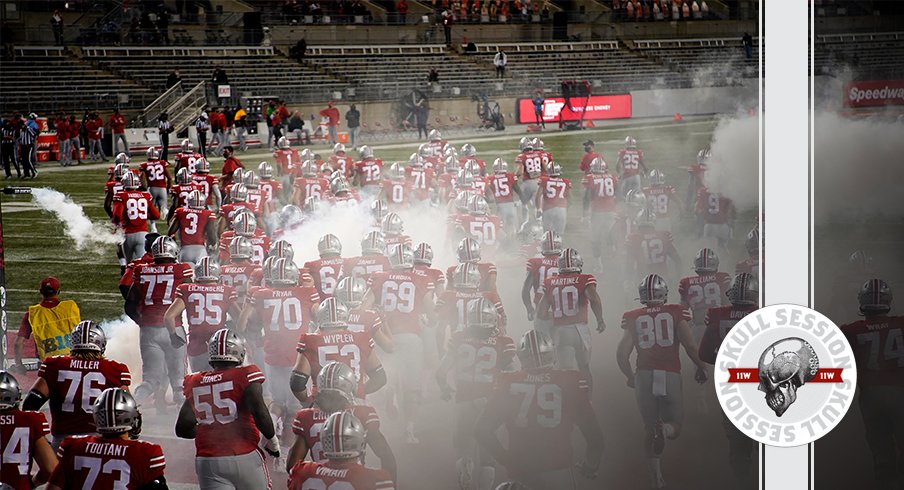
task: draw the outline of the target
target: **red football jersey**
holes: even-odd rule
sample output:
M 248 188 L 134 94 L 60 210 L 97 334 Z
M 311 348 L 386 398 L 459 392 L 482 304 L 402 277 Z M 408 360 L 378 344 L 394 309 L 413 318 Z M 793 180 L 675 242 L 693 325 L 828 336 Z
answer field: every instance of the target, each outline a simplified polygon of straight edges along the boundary
M 194 174 L 193 172 L 192 177 L 193 182 L 201 186 L 202 194 L 208 197 L 206 202 L 209 206 L 213 204 L 213 196 L 212 189 L 219 185 L 218 179 L 216 176 L 209 174 Z
M 371 332 L 356 332 L 345 330 L 320 330 L 315 333 L 305 333 L 301 335 L 297 343 L 297 351 L 306 357 L 311 366 L 311 375 L 316 391 L 316 378 L 322 367 L 332 361 L 340 362 L 350 367 L 354 372 L 359 383 L 357 394 L 358 398 L 364 398 L 364 379 L 365 375 L 362 371 L 362 366 L 372 354 L 375 346 Z
M 648 205 L 658 217 L 665 217 L 677 212 L 672 205 L 673 198 L 676 194 L 675 187 L 668 185 L 654 185 L 643 189 L 644 195 L 646 196 Z
M 155 160 L 141 163 L 139 166 L 140 171 L 145 174 L 147 181 L 149 187 L 158 187 L 163 188 L 167 187 L 167 173 L 168 163 L 163 160 Z
M 663 230 L 641 231 L 639 229 L 627 236 L 625 243 L 627 253 L 631 256 L 632 260 L 637 264 L 638 272 L 645 274 L 655 273 L 665 277 L 668 273 L 668 262 L 670 255 L 676 253 L 671 233 Z
M 49 425 L 43 413 L 31 411 L 23 411 L 14 408 L 0 411 L 0 446 L 3 450 L 0 459 L 0 482 L 9 485 L 14 489 L 31 489 L 31 474 L 33 457 L 38 439 L 45 437 L 49 432 Z
M 208 195 L 205 191 L 205 186 L 197 182 L 193 182 L 187 185 L 175 184 L 170 187 L 169 193 L 175 200 L 175 207 L 178 208 L 187 207 L 187 196 L 193 191 L 198 190 L 204 196 Z
M 425 264 L 415 264 L 414 269 L 419 272 L 426 275 L 434 284 L 436 290 L 441 290 L 445 285 L 445 275 L 441 270 L 437 269 L 431 268 Z
M 881 316 L 867 318 L 842 326 L 842 331 L 848 339 L 854 351 L 857 368 L 858 383 L 865 386 L 875 385 L 890 386 L 901 386 L 901 374 L 904 369 L 904 317 L 896 316 Z
M 434 185 L 435 175 L 433 169 L 424 167 L 405 167 L 406 180 L 410 187 L 412 198 L 418 201 L 423 201 L 429 199 L 429 191 Z
M 301 197 L 296 203 L 297 205 L 302 206 L 308 197 L 315 197 L 319 199 L 324 199 L 325 195 L 329 192 L 329 183 L 327 179 L 322 177 L 299 177 L 294 180 L 293 186 L 298 189 L 301 189 Z
M 337 195 L 329 195 L 326 200 L 332 205 L 347 207 L 352 207 L 356 205 L 360 202 L 360 198 L 357 194 L 354 189 L 349 192 Z
M 208 224 L 216 219 L 215 215 L 212 211 L 205 209 L 200 210 L 184 207 L 180 207 L 174 211 L 174 219 L 179 225 L 179 238 L 181 246 L 194 245 L 206 245 L 206 240 L 205 230 Z
M 755 311 L 758 307 L 754 305 L 749 306 L 737 307 L 730 305 L 708 308 L 704 318 L 704 323 L 706 327 L 699 346 L 698 351 L 700 359 L 711 364 L 715 364 L 718 349 L 732 327 L 747 315 Z
M 270 203 L 274 203 L 274 196 L 278 196 L 282 189 L 282 185 L 279 181 L 270 179 L 266 180 L 261 179 L 259 184 L 259 188 L 265 202 Z
M 502 223 L 500 217 L 493 215 L 462 215 L 459 219 L 457 225 L 464 230 L 466 236 L 474 239 L 481 244 L 483 252 L 490 256 L 495 251 L 499 244 L 499 235 L 502 229 Z
M 472 189 L 474 193 L 480 196 L 485 196 L 489 182 L 489 178 L 481 176 L 474 176 L 472 183 Z
M 160 213 L 152 202 L 152 198 L 148 192 L 144 191 L 129 191 L 125 190 L 115 195 L 113 199 L 113 211 L 114 221 L 122 226 L 125 233 L 148 232 L 148 220 L 156 220 L 160 218 Z
M 360 308 L 356 308 L 349 311 L 348 330 L 352 332 L 367 332 L 372 336 L 377 331 L 383 326 L 381 315 L 375 310 L 367 310 Z
M 704 183 L 703 179 L 706 171 L 707 171 L 707 164 L 699 164 L 695 163 L 688 167 L 688 173 L 690 173 L 694 183 L 697 187 L 701 187 Z
M 579 165 L 580 170 L 585 174 L 590 174 L 590 165 L 593 160 L 598 157 L 603 158 L 604 162 L 605 160 L 602 155 L 594 151 L 590 151 L 585 153 L 582 158 L 581 162 Z
M 342 276 L 350 276 L 356 279 L 363 279 L 367 281 L 371 274 L 390 270 L 390 263 L 388 257 L 381 255 L 374 255 L 370 256 L 362 256 L 345 258 L 342 267 Z
M 725 303 L 727 299 L 725 294 L 730 286 L 731 278 L 727 273 L 721 272 L 684 277 L 679 282 L 679 293 L 682 304 L 690 308 L 693 314 L 694 324 L 702 325 L 708 309 L 720 306 Z
M 628 329 L 634 339 L 637 352 L 636 369 L 662 370 L 680 373 L 679 343 L 676 331 L 678 325 L 682 320 L 692 322 L 692 314 L 687 307 L 676 304 L 665 304 L 660 306 L 643 307 L 626 312 L 623 316 L 621 325 L 623 329 Z
M 193 278 L 193 269 L 189 263 L 164 263 L 158 264 L 154 263 L 142 264 L 136 266 L 133 273 L 134 281 L 134 287 L 138 287 L 139 297 L 138 310 L 141 314 L 141 320 L 139 324 L 142 327 L 163 327 L 163 319 L 166 311 L 172 303 L 176 288 L 185 281 Z
M 195 174 L 196 170 L 196 164 L 198 160 L 202 158 L 202 155 L 195 153 L 180 153 L 175 156 L 175 161 L 177 164 L 176 171 L 182 168 L 188 168 L 191 174 Z
M 176 291 L 176 297 L 184 302 L 188 325 L 188 340 L 187 351 L 189 356 L 197 356 L 206 353 L 208 348 L 207 343 L 211 336 L 218 330 L 224 327 L 228 310 L 237 301 L 238 296 L 234 287 L 225 284 L 195 283 L 180 284 Z
M 732 200 L 719 194 L 713 193 L 703 190 L 697 196 L 696 208 L 698 213 L 702 215 L 705 224 L 722 224 L 729 223 L 734 215 L 734 205 Z
M 276 149 L 273 153 L 274 158 L 280 170 L 280 175 L 288 175 L 296 173 L 302 164 L 299 152 L 297 150 L 289 148 L 291 149 Z
M 330 462 L 321 463 L 300 461 L 290 470 L 288 490 L 331 489 L 360 490 L 394 490 L 395 486 L 390 476 L 385 470 L 368 468 L 356 461 Z
M 526 266 L 527 273 L 531 276 L 531 280 L 534 291 L 534 305 L 538 305 L 543 293 L 543 287 L 546 280 L 558 274 L 558 255 L 542 255 L 538 257 L 532 257 L 528 259 Z
M 38 375 L 46 381 L 49 391 L 49 403 L 52 424 L 51 431 L 54 435 L 81 434 L 94 432 L 93 403 L 105 388 L 130 386 L 131 382 L 131 375 L 126 365 L 109 359 L 103 359 L 90 361 L 78 359 L 68 356 L 54 356 L 45 359 L 39 368 Z
M 497 203 L 510 203 L 514 201 L 514 188 L 517 182 L 517 178 L 514 173 L 509 172 L 502 174 L 494 174 L 489 177 L 489 187 Z
M 330 155 L 329 160 L 330 167 L 334 170 L 340 170 L 343 176 L 347 178 L 350 176 L 354 165 L 354 163 L 351 157 L 347 155 Z
M 67 489 L 81 488 L 86 489 L 110 489 L 139 490 L 152 481 L 164 476 L 165 462 L 163 451 L 160 445 L 146 441 L 93 436 L 75 436 L 64 439 L 57 453 L 59 463 L 52 473 L 49 483 Z
M 546 176 L 540 178 L 538 191 L 542 196 L 542 210 L 554 208 L 566 208 L 568 205 L 568 198 L 570 193 L 571 183 L 569 179 L 559 177 L 557 178 Z
M 559 326 L 581 324 L 586 324 L 588 320 L 589 301 L 585 290 L 591 286 L 596 286 L 597 282 L 594 276 L 590 274 L 572 273 L 564 274 L 560 273 L 544 280 L 543 287 L 544 294 L 549 294 L 551 298 L 554 325 Z
M 541 175 L 545 174 L 545 167 L 543 164 L 543 159 L 541 153 L 537 151 L 530 151 L 518 154 L 515 160 L 516 167 L 520 167 L 522 180 L 531 180 L 540 178 Z
M 270 247 L 270 241 L 264 231 L 259 228 L 255 230 L 254 235 L 247 237 L 251 243 L 252 249 L 251 262 L 258 266 L 262 265 L 266 258 Z M 219 242 L 219 258 L 222 263 L 230 260 L 229 247 L 235 235 L 234 230 L 227 230 L 221 236 Z
M 616 190 L 617 180 L 615 176 L 609 173 L 599 174 L 591 174 L 587 173 L 582 179 L 582 183 L 590 199 L 590 207 L 593 212 L 616 212 Z
M 237 300 L 240 304 L 244 303 L 250 280 L 255 272 L 260 270 L 260 266 L 252 263 L 250 261 L 245 260 L 238 262 L 231 262 L 223 263 L 220 268 L 220 272 L 221 282 L 225 285 L 234 287 L 237 294 Z
M 306 445 L 309 450 L 312 461 L 319 463 L 327 461 L 323 453 L 320 438 L 322 427 L 329 415 L 318 408 L 314 406 L 300 410 L 296 413 L 292 426 L 293 433 L 298 437 L 302 437 L 305 441 Z M 380 421 L 376 412 L 372 407 L 364 405 L 355 405 L 345 410 L 351 412 L 362 424 L 367 431 L 380 429 Z
M 621 174 L 621 178 L 631 177 L 640 173 L 640 166 L 643 162 L 643 151 L 635 148 L 636 149 L 623 149 L 619 150 L 618 159 L 621 165 L 622 170 Z
M 493 303 L 498 314 L 497 327 L 502 334 L 506 323 L 506 314 L 501 300 L 498 293 L 491 291 L 448 289 L 439 296 L 436 303 L 438 315 L 449 324 L 454 332 L 463 331 L 467 322 L 467 311 L 471 304 L 482 298 Z
M 502 372 L 509 367 L 516 353 L 516 346 L 512 339 L 506 336 L 493 336 L 486 339 L 476 338 L 463 331 L 452 333 L 449 340 L 449 346 L 447 355 L 453 356 L 454 362 L 453 371 L 456 402 L 465 402 L 488 397 L 493 393 L 494 384 Z
M 489 281 L 491 275 L 496 273 L 496 267 L 494 264 L 487 262 L 473 262 L 476 264 L 481 280 L 480 289 L 485 291 L 490 290 Z M 446 281 L 450 286 L 454 284 L 454 271 L 457 266 L 449 266 L 446 271 Z
M 480 170 L 480 175 L 486 175 L 486 163 L 484 160 L 472 157 L 464 156 L 459 158 L 459 168 L 463 169 L 467 167 L 470 162 L 476 162 L 476 163 Z
M 266 377 L 255 364 L 221 370 L 205 371 L 190 374 L 185 377 L 183 384 L 183 395 L 189 402 L 197 420 L 195 443 L 197 457 L 212 457 L 242 455 L 255 451 L 260 451 L 258 447 L 261 437 L 252 415 L 243 400 L 244 392 L 251 383 L 264 383 Z
M 530 468 L 539 472 L 570 468 L 573 463 L 571 436 L 579 411 L 590 411 L 589 384 L 578 371 L 570 371 L 550 369 L 500 373 L 494 394 L 486 410 L 491 414 L 504 420 L 509 437 L 508 449 L 513 461 L 525 468 Z
M 115 196 L 124 190 L 123 186 L 121 182 L 122 181 L 110 180 L 105 183 L 104 191 L 105 195 L 110 195 Z
M 326 299 L 332 296 L 336 286 L 342 275 L 342 270 L 345 259 L 338 257 L 329 257 L 306 262 L 303 269 L 307 269 L 313 278 L 315 286 L 322 299 Z
M 434 155 L 443 155 L 445 149 L 449 142 L 445 140 L 440 140 L 438 141 L 428 141 L 426 144 L 427 149 Z
M 453 192 L 453 190 L 456 184 L 456 178 L 454 175 L 446 173 L 447 174 L 440 174 L 437 178 L 437 187 L 439 191 L 440 196 L 445 196 L 448 200 Z
M 310 331 L 312 317 L 312 308 L 320 303 L 320 298 L 315 288 L 297 286 L 288 288 L 261 288 L 253 292 L 249 299 L 251 306 L 255 307 L 257 324 L 263 326 L 263 347 L 265 364 L 273 366 L 293 366 L 296 358 L 296 346 L 300 334 Z
M 247 202 L 251 204 L 257 211 L 258 220 L 261 221 L 260 218 L 270 211 L 270 204 L 260 188 L 256 189 L 250 189 L 249 187 L 247 195 Z
M 384 179 L 381 184 L 383 195 L 390 207 L 395 209 L 408 206 L 410 200 L 412 191 L 409 183 L 405 181 L 397 181 L 386 179 Z
M 414 270 L 400 270 L 372 274 L 371 279 L 371 289 L 375 296 L 375 300 L 384 313 L 384 320 L 393 334 L 404 333 L 410 333 L 419 334 L 421 330 L 420 317 L 423 312 L 423 300 L 428 294 L 432 294 L 435 286 L 429 277 Z
M 369 159 L 360 161 L 355 164 L 356 174 L 360 176 L 358 182 L 361 187 L 368 187 L 379 186 L 382 179 L 382 173 L 384 166 L 383 161 L 378 159 Z
M 405 234 L 401 234 L 395 235 L 386 233 L 383 237 L 386 247 L 388 251 L 391 251 L 394 245 L 406 244 L 411 245 L 412 242 L 410 236 Z

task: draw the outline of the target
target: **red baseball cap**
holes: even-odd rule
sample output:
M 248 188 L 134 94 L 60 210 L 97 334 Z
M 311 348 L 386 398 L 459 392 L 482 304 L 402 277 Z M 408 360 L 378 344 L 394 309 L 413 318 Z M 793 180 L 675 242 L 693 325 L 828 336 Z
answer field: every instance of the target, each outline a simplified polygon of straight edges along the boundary
M 334 101 L 328 101 L 328 107 L 332 107 L 335 103 Z
M 41 281 L 40 286 L 40 292 L 45 295 L 52 295 L 58 293 L 61 287 L 60 282 L 58 279 L 52 276 L 48 276 Z

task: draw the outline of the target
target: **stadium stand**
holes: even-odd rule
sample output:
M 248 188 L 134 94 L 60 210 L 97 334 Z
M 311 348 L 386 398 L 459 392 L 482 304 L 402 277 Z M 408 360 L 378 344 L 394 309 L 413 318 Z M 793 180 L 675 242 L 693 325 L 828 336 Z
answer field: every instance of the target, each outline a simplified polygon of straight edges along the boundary
M 845 66 L 855 71 L 860 78 L 881 77 L 890 78 L 904 76 L 904 32 L 883 32 L 881 33 L 859 33 L 818 35 L 816 41 L 825 48 L 816 51 L 814 62 L 817 74 L 831 74 L 841 66 Z
M 751 60 L 746 60 L 739 38 L 707 38 L 699 39 L 636 40 L 632 43 L 637 52 L 653 60 L 657 60 L 674 72 L 684 74 L 683 84 L 690 84 L 698 86 L 725 86 L 736 85 L 746 78 L 756 78 L 759 73 L 755 46 Z

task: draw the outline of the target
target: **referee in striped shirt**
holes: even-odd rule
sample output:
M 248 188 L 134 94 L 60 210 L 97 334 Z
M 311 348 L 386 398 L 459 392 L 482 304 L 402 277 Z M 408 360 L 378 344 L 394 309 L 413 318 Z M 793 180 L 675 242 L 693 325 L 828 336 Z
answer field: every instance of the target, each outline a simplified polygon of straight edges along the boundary
M 8 119 L 2 119 L 2 144 L 0 144 L 0 155 L 6 178 L 7 179 L 11 178 L 11 167 L 14 166 L 18 178 L 22 178 L 16 152 L 16 143 L 17 138 L 15 125 Z
M 35 148 L 35 142 L 39 132 L 39 128 L 36 121 L 37 116 L 35 113 L 31 113 L 19 132 L 19 151 L 23 169 L 23 178 L 29 179 L 33 179 L 37 177 Z
M 168 120 L 168 115 L 166 112 L 162 112 L 158 119 L 158 132 L 162 147 L 162 151 L 160 157 L 161 160 L 168 161 L 169 134 L 173 131 L 172 125 Z

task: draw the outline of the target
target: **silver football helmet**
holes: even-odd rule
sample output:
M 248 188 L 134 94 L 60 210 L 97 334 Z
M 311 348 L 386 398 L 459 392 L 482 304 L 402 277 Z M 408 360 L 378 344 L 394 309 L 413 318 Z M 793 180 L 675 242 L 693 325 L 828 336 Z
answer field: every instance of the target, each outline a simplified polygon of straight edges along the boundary
M 661 170 L 657 169 L 652 169 L 649 174 L 649 180 L 652 185 L 660 186 L 665 184 L 665 174 Z
M 281 136 L 277 141 L 277 147 L 280 149 L 288 149 L 289 147 L 289 143 L 288 139 L 284 136 Z
M 475 146 L 469 143 L 467 143 L 462 145 L 460 152 L 461 155 L 467 157 L 474 157 L 478 154 Z
M 294 260 L 294 250 L 292 244 L 286 240 L 280 239 L 272 242 L 268 253 L 268 257 L 286 258 L 290 260 Z
M 194 149 L 193 145 L 190 140 L 186 138 L 181 141 L 180 148 L 182 153 L 193 153 Z
M 489 207 L 486 201 L 483 197 L 478 195 L 474 195 L 470 200 L 468 204 L 468 210 L 469 214 L 474 215 L 488 215 Z
M 299 276 L 299 271 L 296 265 L 292 261 L 282 258 L 275 261 L 271 269 L 271 274 L 270 281 L 275 286 L 294 286 L 298 284 Z
M 129 166 L 125 164 L 117 164 L 114 166 L 113 175 L 116 182 L 121 182 L 125 175 L 130 172 Z M 191 182 L 191 175 L 186 167 L 180 170 L 185 170 L 185 174 L 188 178 L 184 182 L 179 180 L 179 173 L 177 173 L 177 183 L 182 184 L 187 184 Z
M 206 208 L 206 200 L 204 195 L 198 190 L 192 190 L 186 198 L 186 203 L 188 208 L 193 209 L 200 210 Z
M 11 374 L 4 370 L 0 370 L 0 410 L 5 410 L 18 407 L 21 396 L 21 391 L 17 379 Z
M 860 311 L 865 314 L 882 314 L 890 311 L 892 299 L 893 299 L 892 292 L 887 282 L 881 279 L 870 279 L 863 284 L 858 295 L 858 300 L 860 307 Z
M 701 248 L 698 252 L 694 260 L 694 269 L 699 274 L 710 273 L 714 273 L 718 271 L 719 263 L 719 259 L 715 251 L 710 248 Z
M 560 177 L 562 173 L 561 165 L 554 161 L 550 161 L 547 167 L 547 172 L 550 177 Z
M 86 351 L 97 352 L 101 354 L 105 352 L 107 341 L 106 336 L 104 332 L 97 323 L 89 320 L 85 320 L 77 324 L 70 334 L 71 351 Z
M 256 219 L 252 213 L 239 213 L 233 218 L 232 227 L 236 236 L 250 237 L 255 235 L 256 227 L 257 226 Z
M 242 182 L 237 181 L 232 186 L 230 190 L 230 198 L 232 203 L 242 202 L 246 202 L 248 192 L 246 186 Z
M 442 136 L 439 130 L 436 129 L 432 129 L 429 133 L 427 138 L 431 141 L 440 141 L 442 140 Z
M 334 291 L 334 297 L 338 298 L 343 303 L 349 308 L 353 309 L 361 305 L 367 289 L 367 285 L 363 279 L 346 276 L 339 281 Z
M 167 236 L 160 236 L 152 243 L 151 252 L 154 259 L 164 258 L 177 259 L 179 252 L 179 246 L 173 239 Z
M 333 147 L 333 154 L 336 155 L 346 152 L 346 148 L 344 144 L 340 143 L 336 143 Z
M 481 258 L 480 242 L 472 238 L 468 237 L 462 239 L 459 243 L 457 250 L 457 253 L 459 262 L 470 262 L 479 261 Z
M 381 229 L 383 233 L 391 235 L 399 235 L 403 233 L 404 227 L 402 218 L 396 213 L 391 212 L 385 216 L 381 224 Z
M 423 242 L 423 243 L 418 244 L 414 252 L 414 264 L 421 264 L 429 266 L 432 265 L 434 254 L 432 247 L 428 243 Z
M 176 176 L 176 180 L 177 184 L 182 185 L 186 185 L 191 184 L 192 180 L 192 175 L 187 167 L 183 167 L 177 171 Z M 117 169 L 113 170 L 115 174 L 119 167 L 117 165 Z
M 151 146 L 147 149 L 146 154 L 146 156 L 148 161 L 154 161 L 159 159 L 159 152 L 155 146 Z
M 122 177 L 121 181 L 123 188 L 127 190 L 133 190 L 138 189 L 141 185 L 140 178 L 133 172 L 129 171 Z
M 240 364 L 244 362 L 246 351 L 244 340 L 232 331 L 226 328 L 223 328 L 216 331 L 210 338 L 208 342 L 208 359 L 210 363 L 217 362 L 235 363 Z
M 466 320 L 466 324 L 468 328 L 480 330 L 489 335 L 496 330 L 499 317 L 495 304 L 485 298 L 481 298 L 471 302 L 468 306 Z
M 258 189 L 260 184 L 260 180 L 257 174 L 253 171 L 250 170 L 243 173 L 243 183 L 247 189 Z
M 210 170 L 210 164 L 207 159 L 202 157 L 197 159 L 195 165 L 195 172 L 199 174 L 209 174 Z
M 360 147 L 358 152 L 361 159 L 363 160 L 375 158 L 374 157 L 373 149 L 366 145 Z
M 528 151 L 532 151 L 534 142 L 531 138 L 525 136 L 520 139 L 519 144 L 519 149 L 522 153 Z
M 199 260 L 194 269 L 194 281 L 200 283 L 218 283 L 220 279 L 220 271 L 219 264 L 208 256 L 205 256 Z
M 243 236 L 235 236 L 229 244 L 229 252 L 232 260 L 241 259 L 251 259 L 253 252 L 253 246 L 250 240 Z
M 561 254 L 562 248 L 562 237 L 556 232 L 551 230 L 543 233 L 541 240 L 541 254 L 545 256 L 557 256 Z
M 388 172 L 388 176 L 390 180 L 397 181 L 404 181 L 406 177 L 404 168 L 400 162 L 394 162 L 390 167 Z
M 303 177 L 310 178 L 316 177 L 318 174 L 317 163 L 313 160 L 305 160 L 301 167 L 301 173 Z
M 323 209 L 322 201 L 318 197 L 314 196 L 309 196 L 304 200 L 303 208 L 304 212 L 310 215 L 317 214 Z
M 123 152 L 116 154 L 114 161 L 114 165 L 117 164 L 122 164 L 129 165 L 131 161 L 130 156 Z
M 97 432 L 101 434 L 116 434 L 129 433 L 131 438 L 136 439 L 141 430 L 141 415 L 137 403 L 132 395 L 123 388 L 106 388 L 95 400 L 92 410 Z
M 636 148 L 636 142 L 635 138 L 629 135 L 625 137 L 624 145 L 626 149 L 631 149 Z
M 318 243 L 318 252 L 321 257 L 334 256 L 338 256 L 341 254 L 342 248 L 339 238 L 332 234 L 325 234 L 320 239 Z
M 533 329 L 526 332 L 522 337 L 518 346 L 517 353 L 523 369 L 539 369 L 551 367 L 556 363 L 555 346 L 552 340 L 545 334 Z
M 333 296 L 322 301 L 318 306 L 314 316 L 317 326 L 320 330 L 341 329 L 345 329 L 348 327 L 349 309 L 345 304 Z
M 362 255 L 368 256 L 379 255 L 385 255 L 386 245 L 381 232 L 375 231 L 371 231 L 365 235 L 361 243 Z
M 475 264 L 465 262 L 456 266 L 453 273 L 453 285 L 456 289 L 469 290 L 475 290 L 479 288 L 481 280 L 480 272 Z
M 639 301 L 646 306 L 652 306 L 664 304 L 667 300 L 668 288 L 666 281 L 662 277 L 657 274 L 648 274 L 641 282 L 638 287 L 639 295 Z
M 594 157 L 590 164 L 590 172 L 593 174 L 598 175 L 606 173 L 608 170 L 608 165 L 602 157 Z
M 324 456 L 330 460 L 349 460 L 358 458 L 363 455 L 366 444 L 366 431 L 362 423 L 349 411 L 339 411 L 330 415 L 322 427 L 320 439 Z
M 559 255 L 556 263 L 560 273 L 581 273 L 583 265 L 583 260 L 578 251 L 572 248 L 565 248 Z
M 358 381 L 354 371 L 346 364 L 335 361 L 330 361 L 323 366 L 317 376 L 316 380 L 317 394 L 314 401 L 317 406 L 328 415 L 339 411 L 354 403 L 358 385 Z
M 508 163 L 502 158 L 496 158 L 493 163 L 493 172 L 497 174 L 504 174 L 508 172 Z
M 390 252 L 389 258 L 392 269 L 411 269 L 414 265 L 414 255 L 411 246 L 407 244 L 399 244 L 394 246 Z

